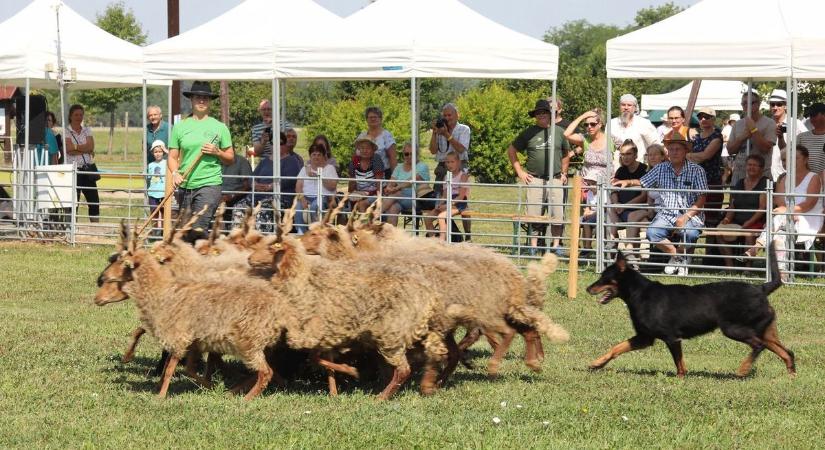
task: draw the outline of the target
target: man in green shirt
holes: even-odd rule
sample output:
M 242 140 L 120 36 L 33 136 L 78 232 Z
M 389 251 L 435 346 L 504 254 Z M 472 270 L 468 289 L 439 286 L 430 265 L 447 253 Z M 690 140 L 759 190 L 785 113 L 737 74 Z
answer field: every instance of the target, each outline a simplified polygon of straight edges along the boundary
M 177 123 L 173 128 L 169 143 L 169 152 L 168 167 L 172 175 L 173 185 L 178 188 L 177 197 L 179 207 L 181 211 L 188 209 L 195 213 L 208 206 L 207 211 L 194 223 L 190 239 L 195 239 L 205 236 L 221 198 L 222 165 L 233 163 L 234 155 L 231 138 L 228 128 L 221 122 L 209 116 L 209 107 L 212 99 L 218 97 L 207 82 L 194 81 L 189 91 L 182 93 L 192 101 L 192 116 Z M 183 176 L 194 163 L 194 168 L 185 180 Z
M 553 246 L 557 248 L 563 231 L 564 211 L 564 194 L 562 186 L 567 184 L 570 145 L 563 137 L 564 130 L 556 125 L 555 140 L 552 139 L 551 120 L 551 106 L 547 100 L 539 100 L 533 110 L 527 113 L 537 122 L 519 134 L 507 150 L 508 157 L 518 178 L 527 188 L 527 215 L 535 221 L 530 224 L 531 247 L 538 247 L 538 234 L 546 230 L 546 225 L 538 217 L 550 212 L 551 235 L 554 239 Z M 526 152 L 525 168 L 518 160 L 517 152 Z

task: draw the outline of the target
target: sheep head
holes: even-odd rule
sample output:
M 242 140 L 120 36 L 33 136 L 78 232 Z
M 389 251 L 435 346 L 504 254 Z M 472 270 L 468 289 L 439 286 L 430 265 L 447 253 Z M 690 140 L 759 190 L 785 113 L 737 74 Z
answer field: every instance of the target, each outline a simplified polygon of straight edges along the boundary
M 311 254 L 320 255 L 330 259 L 338 259 L 352 256 L 354 252 L 354 246 L 351 241 L 351 238 L 345 227 L 335 227 L 318 224 L 313 224 L 310 228 L 300 239 L 306 253 Z
M 301 269 L 306 253 L 298 240 L 289 236 L 280 238 L 269 236 L 260 243 L 249 256 L 247 260 L 253 272 L 262 275 L 280 279 L 294 278 L 301 275 Z
M 107 267 L 100 274 L 97 281 L 98 289 L 95 295 L 94 302 L 100 306 L 110 303 L 125 300 L 130 296 L 123 290 L 124 285 L 133 280 L 132 271 L 135 266 L 133 256 L 135 245 L 135 239 L 131 237 L 126 221 L 122 219 L 120 229 L 120 236 L 118 244 L 116 246 L 116 251 L 109 256 Z

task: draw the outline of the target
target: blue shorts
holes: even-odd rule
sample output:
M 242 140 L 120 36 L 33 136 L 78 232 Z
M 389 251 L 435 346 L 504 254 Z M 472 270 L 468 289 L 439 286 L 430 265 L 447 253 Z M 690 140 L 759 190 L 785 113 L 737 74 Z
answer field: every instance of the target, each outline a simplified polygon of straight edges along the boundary
M 665 218 L 658 214 L 649 225 L 646 232 L 647 239 L 652 243 L 660 242 L 666 238 L 671 242 L 679 243 L 683 240 L 687 243 L 695 243 L 698 239 L 701 233 L 701 229 L 685 227 L 680 229 L 674 228 L 675 216 L 673 219 Z

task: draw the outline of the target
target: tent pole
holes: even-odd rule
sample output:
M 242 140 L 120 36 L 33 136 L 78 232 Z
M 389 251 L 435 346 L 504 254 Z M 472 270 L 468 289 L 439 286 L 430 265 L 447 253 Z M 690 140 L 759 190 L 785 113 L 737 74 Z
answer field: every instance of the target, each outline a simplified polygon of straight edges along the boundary
M 142 130 L 142 138 L 141 140 L 142 144 L 143 162 L 142 167 L 144 176 L 147 172 L 148 168 L 148 154 L 146 154 L 147 147 L 150 143 L 147 140 L 147 83 L 144 78 L 142 85 L 142 122 L 143 126 Z
M 612 149 L 614 146 L 611 133 L 612 97 L 612 79 L 607 77 L 607 97 L 605 117 L 605 137 L 606 147 L 605 147 L 607 167 L 607 176 L 611 177 L 613 173 L 613 159 L 614 157 Z M 604 266 L 603 251 L 602 253 L 603 243 L 600 239 L 597 243 L 596 262 L 596 269 L 599 271 L 603 270 Z M 604 186 L 609 181 L 609 177 L 608 180 L 600 180 L 600 185 Z M 598 227 L 597 231 L 601 230 L 602 227 Z M 606 195 L 605 191 L 600 195 Z M 573 193 L 573 195 L 578 195 L 578 193 Z
M 166 239 L 172 232 L 172 208 L 170 203 L 169 207 L 163 208 L 163 220 L 162 218 L 163 235 Z M 171 129 L 173 126 L 174 117 L 172 109 L 173 105 L 173 84 L 170 84 L 168 88 L 167 108 L 167 114 L 169 129 L 169 134 L 171 137 Z M 169 195 L 173 190 L 170 183 L 166 182 L 165 195 Z M 170 180 L 173 178 L 167 164 L 166 180 Z
M 31 197 L 31 183 L 33 179 L 33 174 L 30 170 L 34 168 L 33 159 L 29 152 L 30 146 L 30 78 L 26 78 L 25 110 L 24 117 L 24 150 L 23 154 L 24 168 L 24 197 L 25 201 L 23 204 L 26 215 L 26 221 L 30 219 L 29 215 L 33 209 L 30 203 Z
M 752 102 L 753 102 L 752 89 L 753 89 L 752 84 L 753 81 L 752 78 L 748 78 L 747 103 L 747 110 L 745 114 L 746 118 L 751 118 Z M 746 157 L 750 156 L 750 152 L 751 148 L 750 139 L 746 140 Z
M 415 76 L 410 79 L 411 124 L 411 149 L 412 153 L 411 157 L 412 165 L 412 173 L 411 180 L 415 181 L 417 155 L 419 144 L 418 136 L 417 91 L 417 80 Z M 412 201 L 411 213 L 414 219 L 416 215 L 416 202 Z M 413 182 L 413 196 L 417 198 L 417 185 Z M 413 228 L 414 232 L 417 232 L 416 226 L 417 221 L 413 219 Z
M 280 81 L 277 77 L 272 79 L 272 122 L 273 134 L 272 139 L 273 143 L 272 147 L 273 181 L 273 210 L 280 210 L 280 181 L 281 173 L 279 161 L 280 161 L 280 133 L 283 129 L 283 125 L 281 121 L 279 104 L 280 106 Z M 277 145 L 274 143 L 276 138 L 279 140 Z
M 280 100 L 281 102 L 279 107 L 281 108 L 281 119 L 284 125 L 283 129 L 285 129 L 287 121 L 286 107 L 287 85 L 287 80 L 283 79 L 282 82 Z
M 556 129 L 557 99 L 557 80 L 552 80 L 551 101 L 551 119 L 550 124 L 551 128 L 550 133 L 551 141 L 545 145 L 550 145 L 550 152 L 554 152 L 554 144 L 556 141 Z M 548 175 L 552 181 L 555 172 L 555 165 L 554 167 L 555 158 L 551 156 L 549 164 L 550 171 Z

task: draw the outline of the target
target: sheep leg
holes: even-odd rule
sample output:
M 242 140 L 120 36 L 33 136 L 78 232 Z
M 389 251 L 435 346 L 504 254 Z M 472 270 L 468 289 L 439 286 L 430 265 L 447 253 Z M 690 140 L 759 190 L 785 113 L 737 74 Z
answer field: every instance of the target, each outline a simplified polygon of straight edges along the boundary
M 488 365 L 488 372 L 489 376 L 497 376 L 500 364 L 511 344 L 515 334 L 515 330 L 511 328 L 502 336 L 504 337 L 496 349 Z
M 459 349 L 463 352 L 474 344 L 478 341 L 481 335 L 481 328 L 473 328 L 467 332 L 462 340 L 458 344 Z
M 448 351 L 447 360 L 445 367 L 437 381 L 437 386 L 443 386 L 449 377 L 455 370 L 459 361 L 461 360 L 462 352 L 459 345 L 457 345 L 454 339 L 453 333 L 446 333 L 444 340 L 447 346 Z M 424 379 L 422 376 L 422 390 L 423 392 Z
M 211 388 L 211 381 L 206 377 L 200 376 L 197 372 L 197 368 L 198 362 L 202 360 L 201 352 L 197 348 L 195 343 L 188 348 L 185 364 L 185 374 L 192 379 L 198 384 L 208 389 Z
M 248 377 L 231 388 L 230 391 L 231 394 L 239 394 L 243 392 L 249 392 L 252 388 L 257 380 L 256 376 Z
M 136 347 L 141 337 L 146 331 L 143 327 L 137 327 L 132 331 L 131 335 L 131 339 L 129 344 L 122 358 L 122 362 L 125 363 L 131 362 L 132 358 L 133 359 Z
M 256 380 L 255 383 L 246 395 L 245 394 L 244 400 L 248 401 L 256 397 L 266 388 L 273 376 L 274 371 L 267 363 L 262 351 L 255 360 L 254 365 L 258 367 Z
M 408 365 L 401 367 L 395 367 L 394 369 L 392 378 L 389 383 L 381 393 L 376 397 L 380 400 L 387 400 L 395 394 L 398 390 L 409 378 L 411 374 L 411 370 Z
M 180 358 L 180 357 L 171 352 L 163 373 L 163 378 L 162 378 L 158 395 L 158 398 L 165 398 L 167 393 L 170 382 Z
M 330 396 L 335 397 L 338 395 L 337 384 L 335 377 L 335 371 L 331 370 L 332 369 L 327 369 L 327 375 L 329 394 Z
M 315 352 L 312 354 L 312 358 L 315 363 L 326 369 L 347 374 L 357 379 L 359 376 L 357 369 L 351 366 L 344 364 L 338 364 L 320 357 L 319 352 Z
M 500 344 L 495 334 L 485 331 L 483 333 L 487 341 L 494 353 L 497 351 Z
M 218 370 L 219 366 L 223 372 L 223 365 L 222 354 L 213 352 L 209 352 L 207 357 L 207 361 L 206 366 L 204 377 L 208 380 L 212 380 L 214 373 Z
M 540 366 L 541 360 L 539 356 L 541 345 L 540 337 L 536 329 L 529 329 L 521 333 L 525 341 L 525 364 L 532 370 L 538 372 L 542 371 Z

